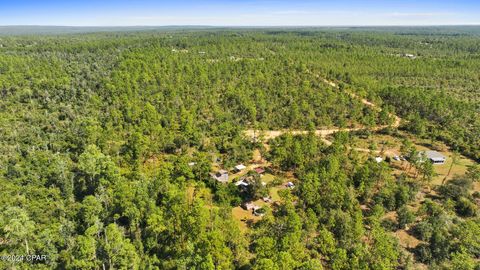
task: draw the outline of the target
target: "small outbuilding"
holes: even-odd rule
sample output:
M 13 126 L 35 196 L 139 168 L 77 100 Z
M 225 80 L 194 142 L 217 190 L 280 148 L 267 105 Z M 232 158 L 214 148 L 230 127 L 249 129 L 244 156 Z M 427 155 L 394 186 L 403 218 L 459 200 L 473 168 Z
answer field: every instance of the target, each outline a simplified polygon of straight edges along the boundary
M 246 187 L 250 185 L 248 182 L 242 179 L 242 180 L 236 182 L 235 185 L 237 186 Z
M 256 173 L 260 174 L 261 175 L 265 173 L 265 169 L 260 167 L 254 169 Z
M 239 172 L 246 169 L 246 166 L 242 164 L 238 164 L 240 165 L 235 166 L 235 171 Z

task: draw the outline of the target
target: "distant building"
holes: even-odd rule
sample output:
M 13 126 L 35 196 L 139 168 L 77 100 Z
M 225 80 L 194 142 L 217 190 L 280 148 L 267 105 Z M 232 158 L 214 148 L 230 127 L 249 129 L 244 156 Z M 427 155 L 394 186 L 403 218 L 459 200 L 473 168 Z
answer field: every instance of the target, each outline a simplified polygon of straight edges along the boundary
M 246 169 L 246 166 L 242 164 L 238 164 L 240 165 L 235 166 L 235 171 L 239 172 Z
M 218 181 L 223 183 L 227 183 L 229 178 L 228 173 L 227 171 L 223 170 L 219 170 L 217 173 L 213 174 L 211 174 L 212 178 L 213 178 Z
M 242 204 L 242 208 L 246 210 L 255 210 L 262 208 L 256 205 L 252 202 L 246 202 Z
M 383 160 L 384 159 L 380 157 L 376 157 L 375 160 L 377 163 L 381 163 Z
M 260 175 L 264 173 L 265 173 L 265 169 L 263 168 L 257 167 L 259 168 L 256 168 L 254 169 L 256 173 L 260 174 Z
M 236 182 L 235 185 L 237 186 L 246 187 L 250 185 L 248 182 L 243 179 L 241 180 Z
M 436 151 L 423 151 L 419 153 L 420 158 L 422 158 L 424 156 L 434 164 L 444 164 L 446 161 L 446 157 L 442 154 Z

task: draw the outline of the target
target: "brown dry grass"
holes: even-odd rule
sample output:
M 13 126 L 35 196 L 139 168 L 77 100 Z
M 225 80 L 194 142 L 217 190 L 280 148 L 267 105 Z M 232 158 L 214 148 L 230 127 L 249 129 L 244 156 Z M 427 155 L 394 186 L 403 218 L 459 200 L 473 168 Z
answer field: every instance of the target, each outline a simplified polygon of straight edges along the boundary
M 396 237 L 399 239 L 399 243 L 402 247 L 407 248 L 414 248 L 418 246 L 418 245 L 423 242 L 421 241 L 407 233 L 405 230 L 399 230 L 395 232 Z

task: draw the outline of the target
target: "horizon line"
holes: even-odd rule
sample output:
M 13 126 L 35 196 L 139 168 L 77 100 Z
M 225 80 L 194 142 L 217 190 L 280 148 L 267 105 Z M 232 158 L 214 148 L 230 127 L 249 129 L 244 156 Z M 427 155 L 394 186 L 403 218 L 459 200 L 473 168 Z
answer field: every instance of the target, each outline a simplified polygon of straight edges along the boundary
M 341 25 L 327 25 L 329 24 L 321 25 L 224 25 L 190 24 L 182 24 L 160 25 L 90 25 L 67 25 L 45 24 L 16 24 L 0 25 L 0 27 L 64 27 L 93 28 L 109 27 L 114 28 L 142 27 L 224 27 L 233 28 L 237 27 L 246 28 L 250 27 L 254 28 L 263 27 L 285 27 L 289 28 L 302 27 L 437 27 L 460 26 L 480 26 L 480 22 L 476 23 L 448 24 L 377 24 L 369 24 L 361 25 L 363 24 Z

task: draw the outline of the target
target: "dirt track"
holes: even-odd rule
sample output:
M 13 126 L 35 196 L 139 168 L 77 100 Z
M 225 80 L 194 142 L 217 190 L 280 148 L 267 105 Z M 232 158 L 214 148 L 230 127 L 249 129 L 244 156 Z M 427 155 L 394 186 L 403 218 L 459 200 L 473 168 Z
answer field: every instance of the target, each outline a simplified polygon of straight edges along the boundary
M 306 130 L 261 130 L 263 131 L 249 129 L 251 130 L 245 130 L 244 134 L 249 137 L 255 140 L 261 135 L 265 142 L 280 136 L 288 132 L 294 135 L 307 134 L 310 132 Z M 366 128 L 358 127 L 360 128 L 347 128 L 339 129 L 341 128 L 319 129 L 314 131 L 315 135 L 322 137 L 322 139 L 327 145 L 331 145 L 333 143 L 324 137 L 343 131 L 345 132 L 358 131 Z M 364 104 L 371 107 L 381 111 L 381 109 L 373 103 L 353 93 L 349 93 L 349 95 L 360 100 Z M 399 127 L 401 122 L 401 118 L 395 115 L 391 114 L 389 115 L 395 119 L 394 123 L 390 126 L 395 128 Z M 322 81 L 331 86 L 339 89 L 338 85 L 334 82 L 322 78 Z M 389 126 L 378 126 L 372 129 L 374 131 L 382 129 Z M 358 149 L 362 151 L 366 149 Z M 317 75 L 318 79 L 320 77 Z

